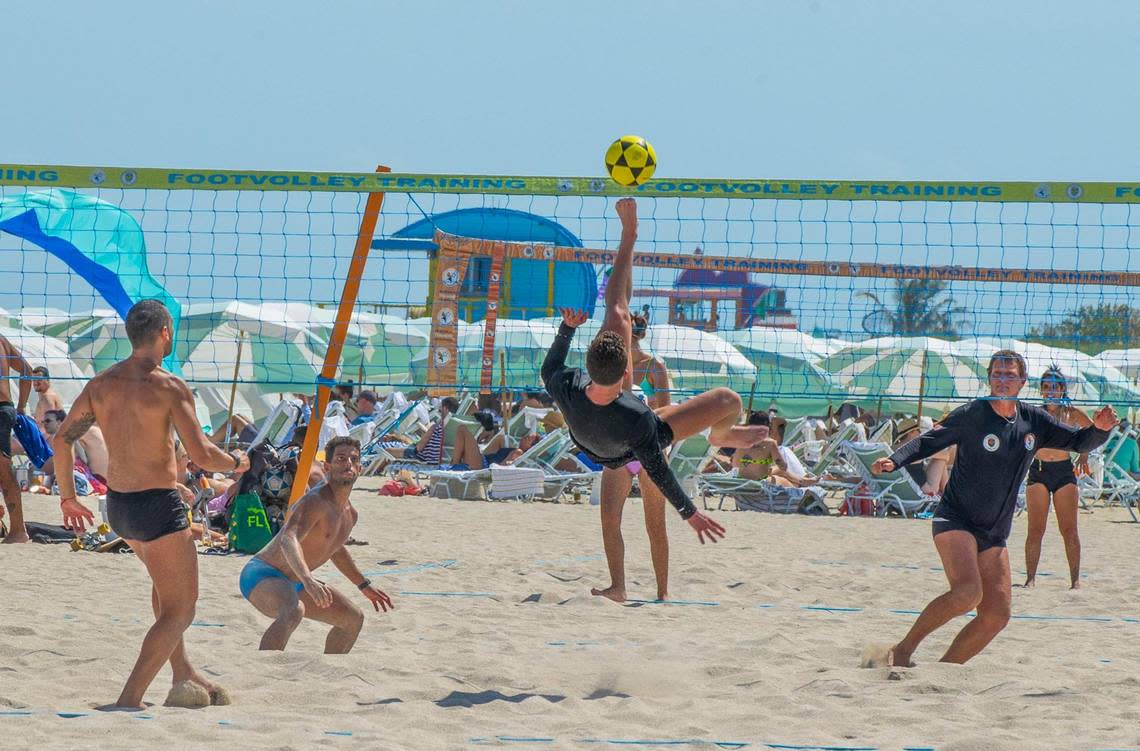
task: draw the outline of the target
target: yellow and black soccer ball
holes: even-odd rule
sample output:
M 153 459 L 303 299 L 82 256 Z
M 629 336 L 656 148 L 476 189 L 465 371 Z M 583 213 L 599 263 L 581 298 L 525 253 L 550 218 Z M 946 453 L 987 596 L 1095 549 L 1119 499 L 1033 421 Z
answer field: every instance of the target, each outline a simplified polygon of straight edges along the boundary
M 634 186 L 643 184 L 651 178 L 655 170 L 657 161 L 655 150 L 644 138 L 634 135 L 625 135 L 613 142 L 605 153 L 605 164 L 610 177 L 622 186 Z

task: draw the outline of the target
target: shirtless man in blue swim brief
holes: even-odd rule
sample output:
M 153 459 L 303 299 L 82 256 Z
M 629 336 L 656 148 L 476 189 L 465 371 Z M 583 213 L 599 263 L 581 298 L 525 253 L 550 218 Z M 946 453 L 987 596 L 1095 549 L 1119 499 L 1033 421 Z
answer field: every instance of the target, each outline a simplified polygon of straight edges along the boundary
M 339 591 L 314 578 L 312 571 L 329 561 L 380 611 L 394 607 L 389 596 L 377 588 L 361 573 L 344 545 L 359 517 L 349 498 L 352 488 L 361 471 L 360 443 L 350 437 L 335 437 L 326 444 L 324 467 L 327 482 L 311 490 L 293 506 L 283 527 L 268 545 L 246 564 L 240 575 L 239 586 L 242 595 L 261 613 L 274 619 L 261 639 L 260 650 L 283 650 L 302 619 L 307 617 L 333 626 L 326 639 L 325 654 L 347 654 L 355 643 L 364 622 L 363 612 Z

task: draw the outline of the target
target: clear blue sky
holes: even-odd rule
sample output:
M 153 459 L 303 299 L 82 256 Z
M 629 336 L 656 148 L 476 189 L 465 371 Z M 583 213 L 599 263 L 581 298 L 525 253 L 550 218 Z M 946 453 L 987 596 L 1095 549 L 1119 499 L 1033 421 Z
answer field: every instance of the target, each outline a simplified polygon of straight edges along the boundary
M 1140 64 L 1140 2 L 887 2 L 824 0 L 805 2 L 478 2 L 260 1 L 184 3 L 60 0 L 9 5 L 4 11 L 6 32 L 0 51 L 5 77 L 0 158 L 6 162 L 307 170 L 370 171 L 378 162 L 406 172 L 600 175 L 603 148 L 619 133 L 643 133 L 657 146 L 660 177 L 812 178 L 1014 180 L 1136 180 L 1140 175 L 1140 100 L 1133 91 Z M 1043 297 L 1025 310 L 1064 310 L 1069 304 Z M 424 285 L 418 280 L 399 294 L 422 300 Z M 798 299 L 808 329 L 814 303 Z M 858 327 L 860 312 L 840 327 Z
M 635 132 L 651 137 L 661 158 L 659 176 L 802 177 L 952 179 L 1135 179 L 1140 170 L 1135 134 L 1140 115 L 1134 84 L 1140 65 L 1140 4 L 1133 2 L 872 2 L 815 0 L 811 2 L 406 2 L 293 0 L 177 3 L 57 0 L 6 5 L 2 56 L 5 81 L 0 136 L 4 161 L 267 169 L 368 170 L 379 161 L 402 171 L 591 175 L 600 173 L 600 152 L 616 133 Z

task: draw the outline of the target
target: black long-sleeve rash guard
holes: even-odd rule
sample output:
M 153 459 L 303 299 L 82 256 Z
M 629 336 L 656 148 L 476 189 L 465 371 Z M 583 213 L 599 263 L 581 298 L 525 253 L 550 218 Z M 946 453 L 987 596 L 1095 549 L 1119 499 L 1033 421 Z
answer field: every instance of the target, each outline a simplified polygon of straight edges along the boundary
M 890 458 L 898 468 L 930 457 L 953 444 L 958 447 L 957 458 L 945 492 L 935 513 L 936 517 L 964 524 L 994 539 L 1008 539 L 1019 491 L 1035 452 L 1040 448 L 1061 449 L 1083 453 L 1100 446 L 1107 440 L 1109 433 L 1092 426 L 1079 430 L 1061 423 L 1041 408 L 1018 402 L 1016 416 L 1011 420 L 996 413 L 988 400 L 976 400 L 954 410 L 939 426 L 902 446 Z
M 697 510 L 668 465 L 663 449 L 672 442 L 671 431 L 647 405 L 628 392 L 624 392 L 614 401 L 606 405 L 596 405 L 586 395 L 586 388 L 592 382 L 581 369 L 565 367 L 565 361 L 575 329 L 563 323 L 543 363 L 541 374 L 547 390 L 562 412 L 574 442 L 598 463 L 609 468 L 619 468 L 636 459 L 656 485 L 684 519 L 690 518 Z

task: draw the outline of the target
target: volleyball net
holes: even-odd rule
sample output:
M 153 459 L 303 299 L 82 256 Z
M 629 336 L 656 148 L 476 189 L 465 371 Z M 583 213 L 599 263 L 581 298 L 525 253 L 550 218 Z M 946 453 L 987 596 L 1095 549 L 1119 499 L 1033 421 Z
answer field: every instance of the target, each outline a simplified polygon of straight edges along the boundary
M 1140 185 L 1132 183 L 1006 183 L 660 179 L 630 190 L 603 179 L 380 173 L 323 173 L 0 165 L 0 272 L 10 281 L 0 292 L 0 329 L 33 363 L 45 365 L 65 398 L 87 378 L 130 353 L 121 317 L 132 300 L 165 298 L 176 313 L 176 347 L 168 364 L 197 389 L 204 424 L 225 413 L 233 390 L 236 411 L 260 421 L 282 393 L 313 393 L 318 382 L 344 381 L 379 392 L 427 388 L 434 393 L 540 389 L 539 367 L 557 329 L 560 307 L 584 309 L 594 317 L 576 337 L 569 361 L 578 365 L 602 316 L 602 296 L 621 230 L 613 204 L 626 194 L 639 200 L 632 308 L 650 323 L 640 349 L 665 362 L 675 399 L 716 386 L 730 386 L 762 408 L 774 405 L 786 415 L 819 414 L 847 400 L 884 412 L 938 412 L 988 391 L 984 372 L 992 352 L 1009 347 L 1026 355 L 1032 384 L 1049 365 L 1061 367 L 1078 404 L 1140 405 L 1131 345 L 1140 323 L 1130 301 L 1140 281 L 1140 264 L 1131 255 L 1140 243 Z M 334 375 L 322 374 L 344 288 L 361 242 L 367 253 Z M 372 231 L 361 237 L 370 195 L 384 198 Z

